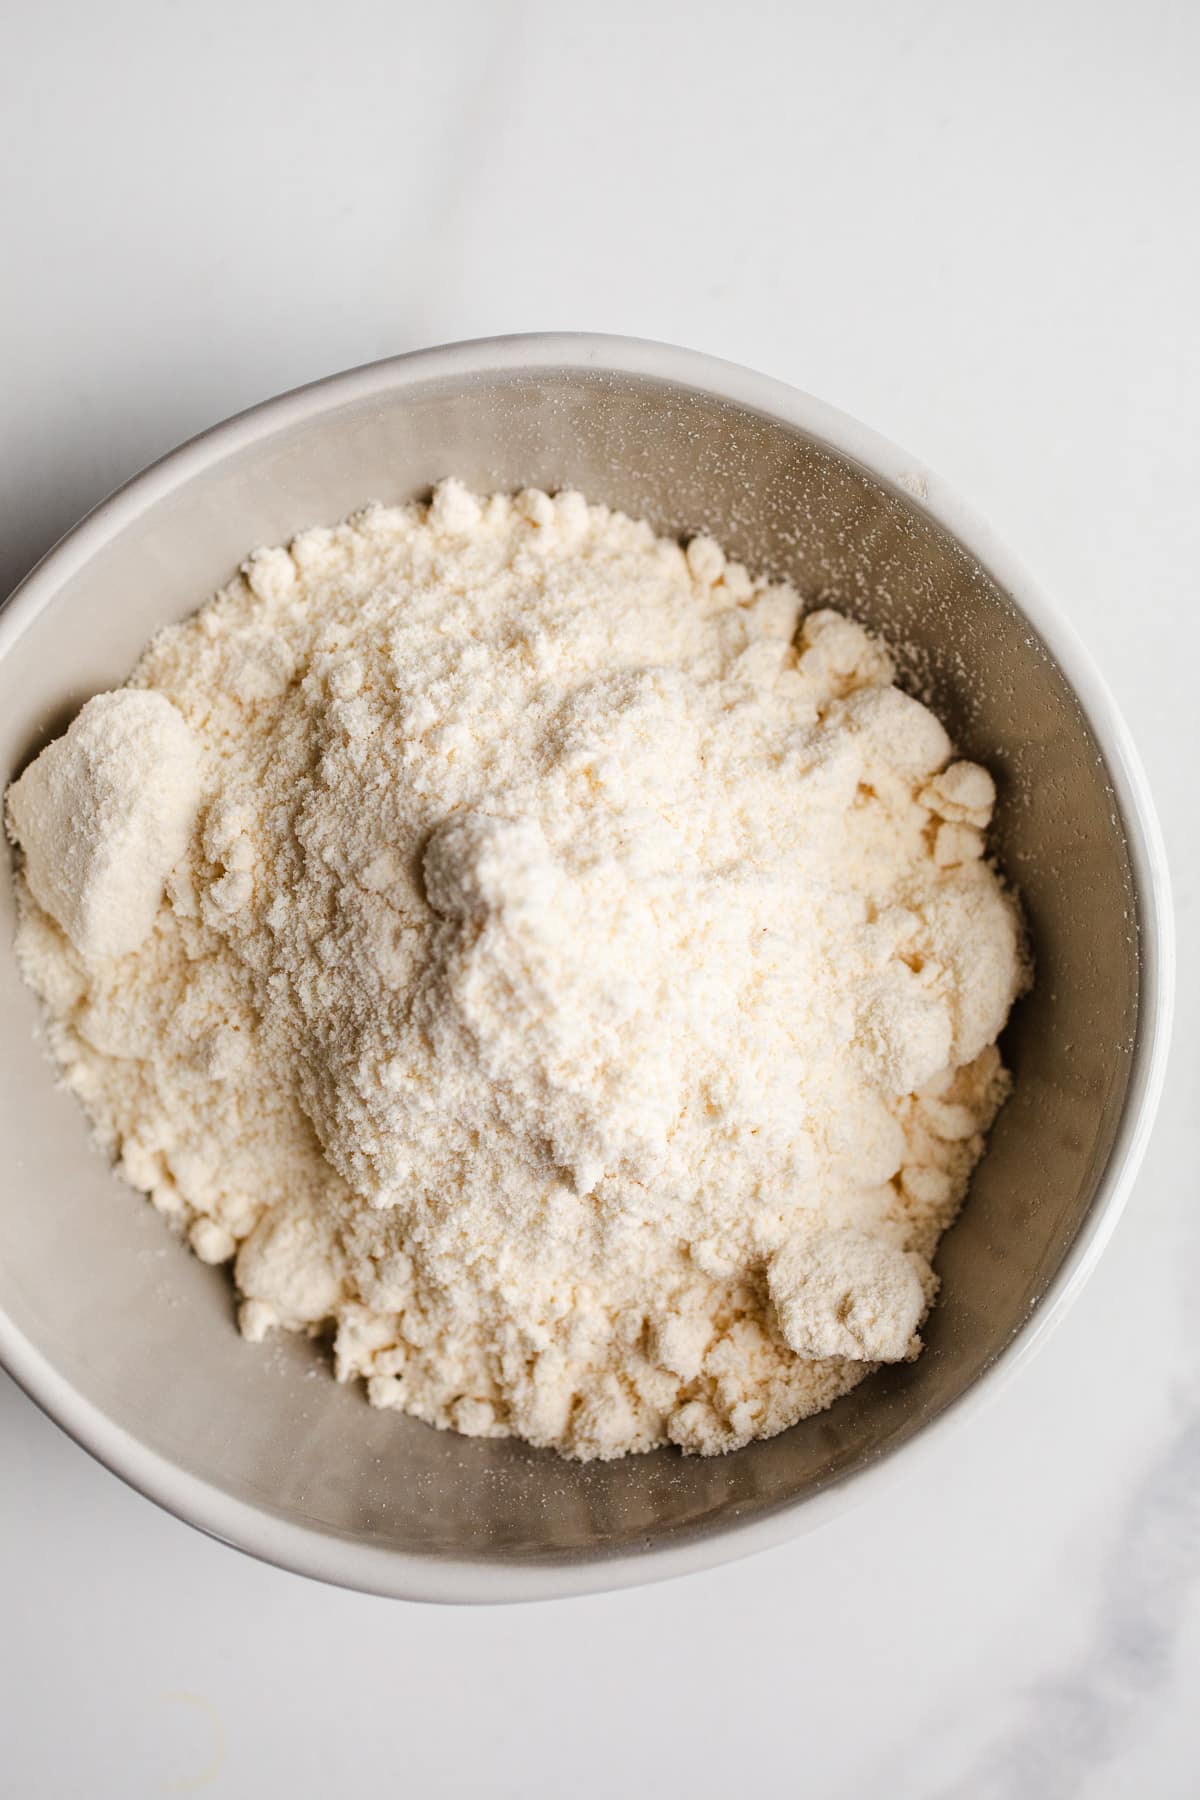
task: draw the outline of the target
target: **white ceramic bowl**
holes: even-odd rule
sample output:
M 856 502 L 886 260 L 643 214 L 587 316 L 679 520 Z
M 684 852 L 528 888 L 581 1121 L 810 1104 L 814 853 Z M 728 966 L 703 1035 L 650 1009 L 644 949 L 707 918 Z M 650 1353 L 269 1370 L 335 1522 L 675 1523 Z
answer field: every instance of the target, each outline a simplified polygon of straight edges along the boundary
M 722 1459 L 687 1459 L 670 1452 L 582 1468 L 514 1443 L 471 1441 L 368 1408 L 359 1391 L 336 1388 L 308 1341 L 250 1347 L 235 1334 L 229 1276 L 199 1264 L 89 1145 L 84 1119 L 35 1046 L 36 1007 L 7 951 L 0 952 L 0 1118 L 7 1176 L 0 1202 L 0 1356 L 19 1382 L 80 1443 L 145 1494 L 215 1536 L 303 1573 L 385 1594 L 451 1601 L 562 1595 L 676 1574 L 773 1543 L 877 1486 L 1043 1337 L 1095 1262 L 1130 1187 L 1161 1086 L 1173 955 L 1166 871 L 1151 806 L 1129 739 L 1091 663 L 1029 576 L 928 470 L 851 420 L 777 382 L 707 357 L 634 340 L 538 335 L 435 349 L 345 374 L 258 407 L 171 454 L 103 504 L 47 557 L 0 614 L 0 781 L 6 782 L 90 693 L 121 682 L 153 629 L 197 607 L 251 547 L 343 515 L 368 499 L 399 500 L 454 472 L 479 489 L 572 485 L 676 532 L 708 528 L 750 565 L 790 575 L 804 595 L 837 601 L 887 633 L 959 742 L 998 774 L 1000 854 L 1023 890 L 1038 961 L 1038 986 L 1017 1011 L 1004 1043 L 1018 1080 L 963 1214 L 938 1256 L 945 1287 L 918 1363 L 879 1373 L 821 1417 Z M 2 882 L 0 940 L 11 938 L 11 889 Z

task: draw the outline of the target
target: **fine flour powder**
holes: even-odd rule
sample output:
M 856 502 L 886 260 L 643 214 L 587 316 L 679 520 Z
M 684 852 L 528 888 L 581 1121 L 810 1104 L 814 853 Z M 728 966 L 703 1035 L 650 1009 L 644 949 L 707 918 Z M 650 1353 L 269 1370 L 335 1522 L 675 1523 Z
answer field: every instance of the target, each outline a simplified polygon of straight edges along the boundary
M 9 791 L 8 828 L 21 847 L 19 957 L 49 1010 L 55 1055 L 122 1170 L 212 1263 L 233 1259 L 243 1332 L 331 1328 L 338 1378 L 365 1377 L 370 1400 L 473 1435 L 517 1435 L 583 1459 L 671 1443 L 710 1454 L 777 1432 L 840 1396 L 880 1362 L 912 1358 L 937 1284 L 930 1265 L 1008 1086 L 994 1043 L 1025 977 L 1018 910 L 984 853 L 994 787 L 983 768 L 957 760 L 936 717 L 895 687 L 889 654 L 857 625 L 731 563 L 709 538 L 681 547 L 575 493 L 479 498 L 447 481 L 427 507 L 375 508 L 257 555 L 202 612 L 156 637 L 123 690 L 96 698 Z

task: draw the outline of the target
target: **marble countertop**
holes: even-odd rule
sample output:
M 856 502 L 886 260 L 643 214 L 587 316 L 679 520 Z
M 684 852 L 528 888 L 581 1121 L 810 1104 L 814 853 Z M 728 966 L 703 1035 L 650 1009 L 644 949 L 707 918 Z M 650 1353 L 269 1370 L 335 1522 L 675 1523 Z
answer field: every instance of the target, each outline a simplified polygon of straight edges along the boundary
M 0 586 L 9 587 L 81 510 L 172 443 L 262 397 L 342 367 L 433 341 L 544 327 L 610 330 L 683 342 L 754 365 L 820 394 L 908 446 L 972 499 L 1057 594 L 1105 672 L 1140 744 L 1168 836 L 1180 929 L 1180 1010 L 1165 1103 L 1142 1177 L 1100 1270 L 1057 1333 L 990 1406 L 929 1446 L 886 1494 L 788 1547 L 681 1582 L 599 1598 L 500 1611 L 419 1609 L 323 1588 L 240 1557 L 160 1513 L 89 1461 L 0 1376 L 0 1786 L 16 1797 L 318 1794 L 725 1795 L 751 1785 L 828 1800 L 1065 1800 L 1196 1793 L 1200 1664 L 1200 1282 L 1197 835 L 1200 338 L 1196 327 L 1199 13 L 1184 0 L 1009 0 L 1008 4 L 637 5 L 282 3 L 92 6 L 61 0 L 10 19 L 0 78 L 3 212 Z

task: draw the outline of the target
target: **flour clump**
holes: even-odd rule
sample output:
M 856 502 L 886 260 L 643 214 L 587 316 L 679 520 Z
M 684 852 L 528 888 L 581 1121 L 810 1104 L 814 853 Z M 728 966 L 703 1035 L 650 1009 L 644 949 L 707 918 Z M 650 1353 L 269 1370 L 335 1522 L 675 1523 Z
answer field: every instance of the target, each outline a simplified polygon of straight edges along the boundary
M 124 1175 L 180 1226 L 204 1261 L 233 1263 L 245 1336 L 331 1328 L 338 1378 L 365 1377 L 369 1400 L 472 1435 L 515 1435 L 584 1459 L 669 1444 L 710 1454 L 774 1433 L 831 1403 L 879 1363 L 913 1357 L 937 1283 L 930 1264 L 1009 1086 L 994 1043 L 1027 976 L 1019 912 L 985 852 L 995 789 L 985 769 L 959 760 L 935 715 L 896 687 L 889 651 L 852 620 L 749 573 L 706 537 L 681 546 L 575 493 L 479 497 L 447 481 L 428 506 L 376 507 L 254 555 L 206 608 L 153 640 L 124 690 L 97 698 L 9 791 L 8 828 L 21 849 L 18 953 L 50 1010 L 54 1053 Z
M 159 693 L 126 689 L 98 695 L 85 704 L 65 735 L 50 744 L 9 790 L 8 806 L 14 832 L 25 850 L 25 877 L 36 900 L 55 919 L 82 957 L 109 957 L 136 949 L 153 928 L 168 876 L 185 851 L 199 800 L 199 747 L 177 710 Z

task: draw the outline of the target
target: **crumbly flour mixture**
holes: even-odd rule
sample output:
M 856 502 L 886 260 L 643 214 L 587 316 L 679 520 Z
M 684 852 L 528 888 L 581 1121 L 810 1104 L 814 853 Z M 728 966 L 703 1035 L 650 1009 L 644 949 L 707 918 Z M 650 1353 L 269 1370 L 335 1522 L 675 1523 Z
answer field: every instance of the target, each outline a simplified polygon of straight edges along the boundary
M 516 1435 L 583 1459 L 672 1444 L 722 1452 L 826 1407 L 880 1362 L 913 1357 L 937 1283 L 929 1259 L 958 1206 L 1008 1082 L 994 1044 L 1025 975 L 1017 909 L 984 854 L 994 786 L 983 768 L 958 760 L 934 715 L 895 687 L 888 652 L 852 621 L 749 574 L 704 537 L 683 549 L 576 493 L 478 497 L 447 481 L 428 507 L 376 508 L 256 554 L 210 605 L 153 640 L 125 689 L 97 697 L 9 790 L 8 829 L 22 849 L 19 956 L 50 1011 L 55 1055 L 122 1170 L 212 1263 L 233 1260 L 243 1332 L 332 1329 L 338 1378 L 365 1377 L 370 1400 L 473 1435 Z

